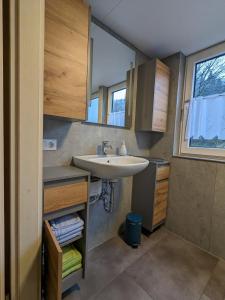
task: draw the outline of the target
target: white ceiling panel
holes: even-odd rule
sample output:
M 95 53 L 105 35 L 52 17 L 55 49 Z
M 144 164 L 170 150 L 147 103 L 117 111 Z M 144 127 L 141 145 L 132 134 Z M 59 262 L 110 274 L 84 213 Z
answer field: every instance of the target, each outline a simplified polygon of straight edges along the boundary
M 108 16 L 107 15 L 111 13 L 111 11 L 115 9 L 117 5 L 119 5 L 122 0 L 90 0 L 88 1 L 92 8 L 92 12 L 95 16 L 97 18 L 100 20 L 101 19 L 103 19 Z
M 138 48 L 150 56 L 155 56 L 164 57 L 174 53 L 180 51 L 187 55 L 217 43 L 225 40 L 225 0 L 129 0 L 113 0 L 109 1 L 99 0 L 90 0 L 93 8 L 93 15 L 95 16 L 117 33 L 132 43 Z

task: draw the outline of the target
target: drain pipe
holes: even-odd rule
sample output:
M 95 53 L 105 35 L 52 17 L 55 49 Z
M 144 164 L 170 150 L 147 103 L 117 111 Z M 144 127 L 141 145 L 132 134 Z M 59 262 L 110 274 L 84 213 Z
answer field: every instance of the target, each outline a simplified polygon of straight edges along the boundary
M 104 209 L 107 213 L 111 213 L 113 212 L 115 197 L 115 186 L 118 181 L 118 179 L 111 180 L 107 179 L 101 180 L 99 179 L 97 184 L 96 179 L 92 182 L 91 183 L 91 192 L 93 189 L 96 190 L 90 193 L 90 205 L 92 205 L 98 201 L 101 200 L 103 201 L 103 205 Z M 101 185 L 101 189 L 100 187 Z

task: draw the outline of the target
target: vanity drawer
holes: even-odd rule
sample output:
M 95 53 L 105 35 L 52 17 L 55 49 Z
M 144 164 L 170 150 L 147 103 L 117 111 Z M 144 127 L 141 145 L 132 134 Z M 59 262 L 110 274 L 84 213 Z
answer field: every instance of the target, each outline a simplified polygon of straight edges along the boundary
M 87 181 L 82 181 L 80 182 L 73 183 L 57 186 L 46 186 L 44 189 L 44 213 L 48 213 L 65 208 L 79 204 L 87 202 L 88 194 L 88 185 Z
M 161 166 L 157 168 L 156 173 L 156 180 L 158 181 L 166 179 L 170 178 L 169 177 L 169 169 L 170 169 L 168 165 L 164 166 Z

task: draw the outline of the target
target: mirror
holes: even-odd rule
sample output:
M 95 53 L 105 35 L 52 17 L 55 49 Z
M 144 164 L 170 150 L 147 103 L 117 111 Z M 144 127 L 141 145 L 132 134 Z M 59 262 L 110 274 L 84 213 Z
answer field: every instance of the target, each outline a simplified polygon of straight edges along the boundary
M 132 94 L 136 52 L 118 39 L 112 34 L 105 30 L 101 26 L 92 20 L 90 33 L 91 37 L 90 82 L 90 96 L 88 102 L 87 122 L 91 123 L 130 128 L 131 124 L 132 108 Z

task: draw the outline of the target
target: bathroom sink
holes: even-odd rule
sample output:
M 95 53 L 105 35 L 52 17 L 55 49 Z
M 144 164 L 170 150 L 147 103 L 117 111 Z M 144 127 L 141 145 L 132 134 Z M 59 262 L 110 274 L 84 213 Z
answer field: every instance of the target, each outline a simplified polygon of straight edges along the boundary
M 131 156 L 123 156 L 109 155 L 105 156 L 93 155 L 86 155 L 82 156 L 77 156 L 73 157 L 73 161 L 75 165 L 91 172 L 92 176 L 94 176 L 105 179 L 113 179 L 123 177 L 132 176 L 140 172 L 145 169 L 149 165 L 149 161 L 143 158 Z

